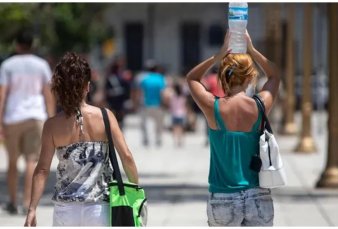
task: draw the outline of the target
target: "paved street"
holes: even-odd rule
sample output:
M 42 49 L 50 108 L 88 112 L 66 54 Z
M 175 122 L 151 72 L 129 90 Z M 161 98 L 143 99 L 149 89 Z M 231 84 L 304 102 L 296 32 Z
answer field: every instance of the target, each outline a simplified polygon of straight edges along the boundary
M 148 197 L 149 218 L 148 226 L 207 226 L 206 219 L 207 180 L 209 161 L 208 147 L 205 146 L 204 121 L 200 120 L 197 133 L 188 133 L 185 140 L 186 145 L 182 148 L 174 148 L 172 138 L 169 132 L 164 133 L 164 145 L 160 148 L 153 146 L 145 149 L 141 143 L 141 135 L 138 124 L 139 120 L 137 116 L 129 116 L 127 120 L 125 135 L 129 146 L 135 157 L 140 175 L 141 185 L 145 187 Z M 327 134 L 325 128 L 327 122 L 325 114 L 316 113 L 313 117 L 313 131 L 318 149 L 317 153 L 305 155 L 292 152 L 298 141 L 298 136 L 278 136 L 278 140 L 284 161 L 289 182 L 287 187 L 273 191 L 275 207 L 275 226 L 338 226 L 338 190 L 313 189 L 325 165 L 326 160 Z M 56 159 L 52 165 L 52 170 L 45 193 L 38 209 L 38 226 L 50 226 L 52 222 L 52 204 L 50 200 L 55 178 Z M 7 201 L 5 177 L 6 162 L 7 158 L 2 146 L 0 152 L 0 204 L 3 205 Z M 0 226 L 21 226 L 24 222 L 24 216 L 9 216 L 4 212 L 0 212 Z M 153 124 L 149 123 L 150 132 L 154 137 Z M 300 124 L 299 113 L 295 118 Z M 18 165 L 22 172 L 22 160 Z

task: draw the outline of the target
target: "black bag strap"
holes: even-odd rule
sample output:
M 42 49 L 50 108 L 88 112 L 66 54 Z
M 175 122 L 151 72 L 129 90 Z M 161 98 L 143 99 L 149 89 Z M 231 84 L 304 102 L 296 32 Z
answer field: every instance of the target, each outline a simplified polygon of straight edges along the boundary
M 257 103 L 259 109 L 262 114 L 263 121 L 262 124 L 261 133 L 265 132 L 264 131 L 265 128 L 269 133 L 273 134 L 273 132 L 271 126 L 267 117 L 265 113 L 265 106 L 263 102 L 259 96 L 258 95 L 254 95 L 253 98 Z
M 108 117 L 107 112 L 105 108 L 100 108 L 102 113 L 104 123 L 105 127 L 105 131 L 108 139 L 109 147 L 109 156 L 111 163 L 113 167 L 113 177 L 116 178 L 118 186 L 119 192 L 119 193 L 121 196 L 125 195 L 125 191 L 122 178 L 119 167 L 115 149 L 112 138 L 110 124 Z

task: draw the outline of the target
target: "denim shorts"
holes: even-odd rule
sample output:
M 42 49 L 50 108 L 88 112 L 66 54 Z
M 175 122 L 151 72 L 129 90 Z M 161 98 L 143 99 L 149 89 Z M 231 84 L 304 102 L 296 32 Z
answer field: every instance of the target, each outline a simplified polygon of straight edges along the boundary
M 234 193 L 210 193 L 207 205 L 208 226 L 273 226 L 274 212 L 273 201 L 271 197 L 271 193 L 270 189 L 256 188 L 250 189 Z
M 183 126 L 184 124 L 185 119 L 181 117 L 174 117 L 176 116 L 172 117 L 172 124 L 174 125 L 178 125 Z
M 54 208 L 53 219 L 53 226 L 64 226 L 73 227 L 88 226 L 109 227 L 109 203 L 80 203 L 76 202 L 72 203 L 67 203 L 55 202 Z

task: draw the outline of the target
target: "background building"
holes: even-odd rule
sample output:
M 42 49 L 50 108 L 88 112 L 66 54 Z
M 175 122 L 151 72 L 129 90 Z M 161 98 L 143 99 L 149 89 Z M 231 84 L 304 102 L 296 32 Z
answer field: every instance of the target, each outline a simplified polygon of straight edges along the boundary
M 149 58 L 155 59 L 165 66 L 167 70 L 175 74 L 184 72 L 199 61 L 217 52 L 223 41 L 222 37 L 227 27 L 227 18 L 228 4 L 224 3 L 115 3 L 110 6 L 105 15 L 105 20 L 112 28 L 117 53 L 125 54 L 131 69 L 140 70 L 145 60 Z M 283 65 L 285 61 L 285 48 L 287 9 L 285 3 L 249 3 L 249 16 L 248 29 L 257 48 L 273 57 L 272 49 L 274 44 L 278 44 L 280 59 Z M 315 3 L 313 7 L 313 33 L 314 37 L 313 48 L 315 55 L 313 55 L 313 66 L 315 73 L 320 67 L 327 68 L 327 43 L 322 41 L 327 41 L 327 8 L 325 4 Z M 296 5 L 295 35 L 294 40 L 295 44 L 296 70 L 298 76 L 302 71 L 302 66 L 303 12 L 304 4 L 300 3 Z M 275 41 L 269 42 L 270 37 L 275 37 Z M 275 27 L 276 34 L 270 34 Z

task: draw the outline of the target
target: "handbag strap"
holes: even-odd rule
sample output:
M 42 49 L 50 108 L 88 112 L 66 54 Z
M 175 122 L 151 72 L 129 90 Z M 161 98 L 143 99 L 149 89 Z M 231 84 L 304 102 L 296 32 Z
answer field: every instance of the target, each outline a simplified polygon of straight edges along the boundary
M 257 103 L 259 109 L 262 114 L 263 119 L 262 126 L 263 128 L 261 128 L 261 133 L 263 133 L 264 132 L 264 127 L 269 133 L 273 134 L 273 132 L 271 126 L 267 117 L 265 113 L 265 107 L 263 102 L 259 96 L 258 95 L 254 95 L 253 98 Z
M 111 163 L 113 167 L 113 177 L 115 177 L 117 181 L 119 192 L 119 193 L 121 196 L 125 195 L 125 192 L 122 178 L 119 167 L 115 149 L 112 138 L 110 124 L 108 117 L 107 112 L 105 108 L 100 108 L 102 113 L 104 123 L 105 127 L 105 131 L 108 139 L 109 147 L 109 156 Z

